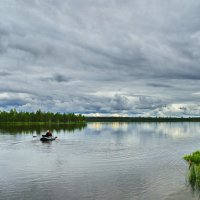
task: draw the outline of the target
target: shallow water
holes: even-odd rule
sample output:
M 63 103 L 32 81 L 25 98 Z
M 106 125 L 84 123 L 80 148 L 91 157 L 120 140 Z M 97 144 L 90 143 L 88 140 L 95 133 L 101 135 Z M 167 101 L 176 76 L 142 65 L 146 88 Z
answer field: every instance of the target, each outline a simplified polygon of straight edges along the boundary
M 61 200 L 65 199 L 74 200 L 134 200 L 158 200 L 162 199 L 170 200 L 174 199 L 181 200 L 199 199 L 199 195 L 191 190 L 186 181 L 187 164 L 182 159 L 183 155 L 191 152 L 200 149 L 200 123 L 90 123 L 83 129 L 74 129 L 69 131 L 68 129 L 55 129 L 54 134 L 60 139 L 49 143 L 42 143 L 39 139 L 41 134 L 44 134 L 43 129 L 39 132 L 32 129 L 24 131 L 18 129 L 9 133 L 9 128 L 5 129 L 0 128 L 0 200 L 13 200 L 17 199 L 24 200 L 41 200 L 46 199 L 51 200 Z M 37 134 L 36 138 L 32 137 Z

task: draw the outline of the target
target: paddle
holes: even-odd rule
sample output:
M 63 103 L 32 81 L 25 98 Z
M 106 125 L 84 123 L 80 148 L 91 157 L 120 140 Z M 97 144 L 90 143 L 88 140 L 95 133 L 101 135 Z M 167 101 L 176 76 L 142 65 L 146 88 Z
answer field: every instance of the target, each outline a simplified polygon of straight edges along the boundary
M 55 138 L 55 140 L 60 141 L 62 140 L 58 139 L 57 135 Z

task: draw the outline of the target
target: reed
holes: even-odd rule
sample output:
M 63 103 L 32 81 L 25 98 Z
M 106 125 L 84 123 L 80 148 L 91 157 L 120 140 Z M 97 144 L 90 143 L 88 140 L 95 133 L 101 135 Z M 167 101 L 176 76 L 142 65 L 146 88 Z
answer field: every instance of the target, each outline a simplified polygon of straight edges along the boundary
M 185 161 L 186 160 L 188 162 L 190 163 L 188 164 L 193 163 L 198 165 L 199 163 L 200 165 L 200 151 L 196 151 L 192 153 L 193 154 L 186 155 L 183 157 Z
M 198 189 L 199 191 L 200 187 L 200 151 L 196 151 L 191 154 L 187 155 L 186 155 L 182 158 L 187 161 L 189 165 L 189 169 L 188 178 L 190 184 L 193 189 Z

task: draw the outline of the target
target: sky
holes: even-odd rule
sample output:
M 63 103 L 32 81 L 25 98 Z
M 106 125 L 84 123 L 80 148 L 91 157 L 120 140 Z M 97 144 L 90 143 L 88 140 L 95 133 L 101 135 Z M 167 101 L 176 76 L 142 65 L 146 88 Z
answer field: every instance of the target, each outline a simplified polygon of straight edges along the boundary
M 0 0 L 0 110 L 8 110 L 15 108 L 20 111 L 35 111 L 39 109 L 52 112 L 81 113 L 86 115 L 103 116 L 176 116 L 180 117 L 191 116 L 200 116 L 200 19 L 200 0 L 82 0 Z

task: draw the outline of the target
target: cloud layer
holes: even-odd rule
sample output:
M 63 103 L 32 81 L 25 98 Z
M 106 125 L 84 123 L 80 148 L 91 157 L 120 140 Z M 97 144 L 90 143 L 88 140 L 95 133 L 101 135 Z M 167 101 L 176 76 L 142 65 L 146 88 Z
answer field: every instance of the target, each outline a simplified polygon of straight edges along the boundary
M 167 1 L 153 0 L 126 0 L 122 1 L 116 0 L 55 0 L 1 0 L 0 6 L 0 108 L 5 110 L 15 107 L 19 110 L 25 110 L 34 111 L 38 109 L 63 112 L 75 112 L 75 113 L 136 116 L 140 115 L 145 116 L 151 115 L 158 116 L 183 116 L 200 115 L 199 102 L 200 91 L 199 87 L 200 79 L 200 69 L 199 65 L 200 57 L 200 23 L 199 18 L 200 2 L 196 0 L 171 0 Z

